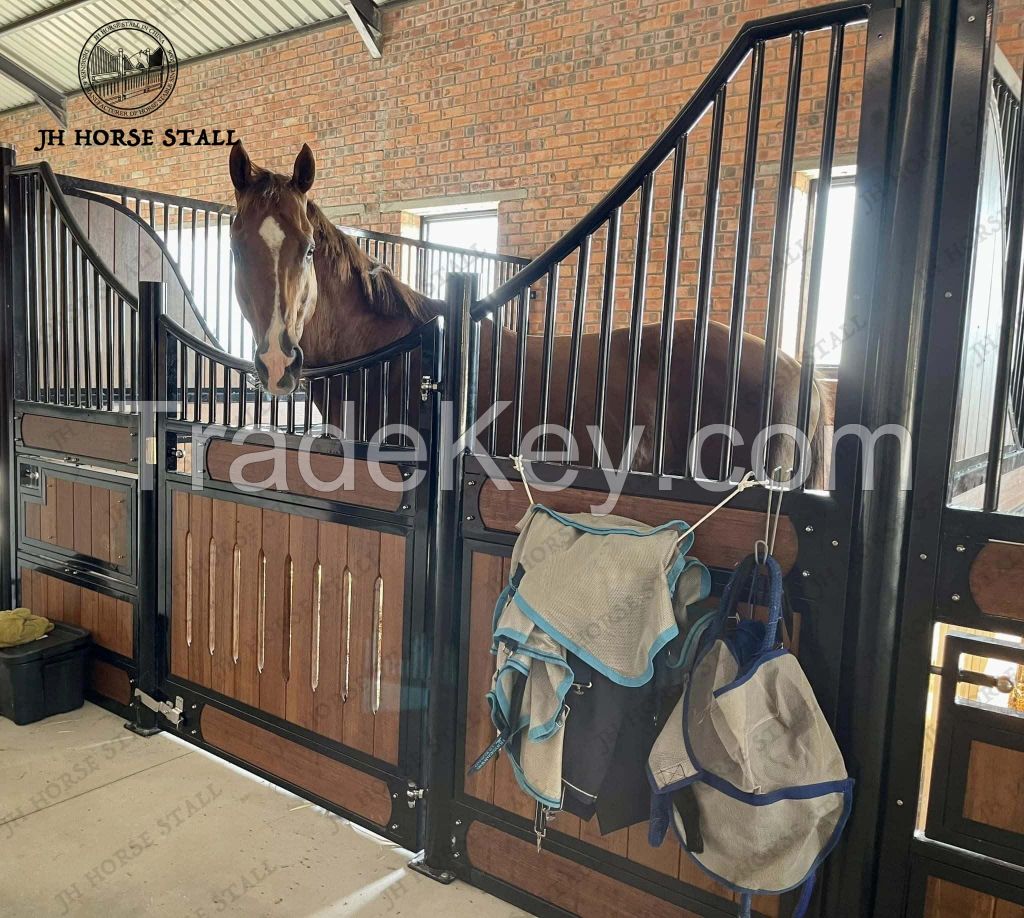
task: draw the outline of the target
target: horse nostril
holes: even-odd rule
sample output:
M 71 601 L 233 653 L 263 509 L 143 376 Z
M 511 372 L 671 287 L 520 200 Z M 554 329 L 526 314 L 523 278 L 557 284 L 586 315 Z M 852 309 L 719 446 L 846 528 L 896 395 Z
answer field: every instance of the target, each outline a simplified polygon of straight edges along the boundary
M 293 350 L 293 358 L 290 364 L 290 369 L 301 369 L 304 359 L 304 353 L 301 347 L 295 346 Z

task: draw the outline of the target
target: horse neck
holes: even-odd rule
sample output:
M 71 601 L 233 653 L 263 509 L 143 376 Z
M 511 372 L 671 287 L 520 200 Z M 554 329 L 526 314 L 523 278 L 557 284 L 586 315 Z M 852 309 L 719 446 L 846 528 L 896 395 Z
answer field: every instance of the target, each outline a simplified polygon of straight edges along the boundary
M 318 239 L 314 259 L 318 289 L 317 306 L 304 331 L 301 342 L 307 365 L 311 367 L 332 365 L 371 353 L 410 333 L 418 324 L 412 316 L 391 317 L 379 315 L 368 303 L 359 270 L 366 267 L 358 263 L 357 258 L 367 258 L 319 209 L 311 206 L 311 214 Z

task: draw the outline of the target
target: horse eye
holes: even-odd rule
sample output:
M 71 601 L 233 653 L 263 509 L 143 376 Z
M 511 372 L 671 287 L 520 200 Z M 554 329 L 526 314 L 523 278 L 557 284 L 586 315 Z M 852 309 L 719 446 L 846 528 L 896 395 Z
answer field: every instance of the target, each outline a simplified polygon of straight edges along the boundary
M 307 248 L 305 255 L 305 259 L 308 261 L 312 259 L 315 249 L 315 245 L 311 243 Z

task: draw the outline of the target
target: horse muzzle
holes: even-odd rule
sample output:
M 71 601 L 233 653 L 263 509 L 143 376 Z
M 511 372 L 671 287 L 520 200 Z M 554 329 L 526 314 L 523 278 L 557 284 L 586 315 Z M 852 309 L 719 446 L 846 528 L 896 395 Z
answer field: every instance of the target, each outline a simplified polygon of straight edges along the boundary
M 254 363 L 257 374 L 264 389 L 274 397 L 287 397 L 295 391 L 300 381 L 304 357 L 302 349 L 296 344 L 288 355 L 277 348 L 269 349 L 259 348 L 254 357 Z

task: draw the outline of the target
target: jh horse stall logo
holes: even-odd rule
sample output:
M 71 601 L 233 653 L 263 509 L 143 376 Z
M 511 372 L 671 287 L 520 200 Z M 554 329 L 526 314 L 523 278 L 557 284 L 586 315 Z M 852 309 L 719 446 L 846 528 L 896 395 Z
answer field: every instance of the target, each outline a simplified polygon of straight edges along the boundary
M 131 119 L 146 116 L 160 108 L 173 92 L 177 78 L 178 61 L 174 49 L 164 33 L 148 23 L 134 19 L 121 19 L 106 24 L 94 32 L 86 42 L 80 55 L 78 69 L 80 84 L 86 96 L 97 109 L 113 117 Z

